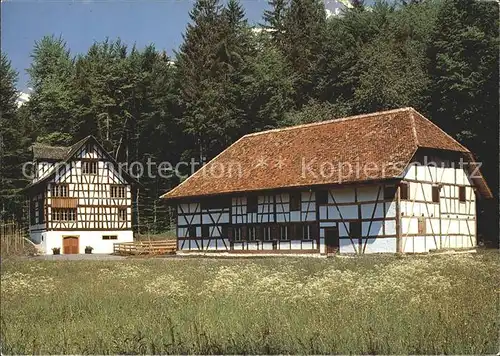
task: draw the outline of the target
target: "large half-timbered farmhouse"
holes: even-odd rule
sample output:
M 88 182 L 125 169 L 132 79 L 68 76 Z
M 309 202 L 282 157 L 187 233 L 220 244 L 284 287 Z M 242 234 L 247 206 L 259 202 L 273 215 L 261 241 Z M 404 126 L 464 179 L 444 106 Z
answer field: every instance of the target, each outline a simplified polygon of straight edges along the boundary
M 256 133 L 244 136 L 175 188 L 161 196 L 177 206 L 177 234 L 179 251 L 198 251 L 327 253 L 413 253 L 445 248 L 462 248 L 476 246 L 476 201 L 477 197 L 491 198 L 491 193 L 470 151 L 412 108 L 400 109 Z
M 91 245 L 93 253 L 113 253 L 113 242 L 133 242 L 132 219 L 132 190 L 135 180 L 119 167 L 115 160 L 107 153 L 94 137 L 90 136 L 69 147 L 57 147 L 42 145 L 33 145 L 33 160 L 34 175 L 32 183 L 25 188 L 29 198 L 30 238 L 36 244 L 47 254 L 52 254 L 54 248 L 59 248 L 61 254 L 71 254 L 84 253 L 86 247 Z

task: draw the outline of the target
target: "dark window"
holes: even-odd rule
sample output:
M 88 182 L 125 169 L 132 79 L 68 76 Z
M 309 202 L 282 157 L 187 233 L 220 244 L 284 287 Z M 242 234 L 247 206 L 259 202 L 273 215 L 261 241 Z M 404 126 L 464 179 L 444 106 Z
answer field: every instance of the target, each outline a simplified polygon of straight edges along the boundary
M 209 226 L 205 225 L 204 224 L 201 228 L 202 233 L 202 237 L 210 237 Z
M 111 198 L 125 198 L 126 194 L 125 193 L 126 191 L 124 186 L 116 185 L 112 185 L 110 188 L 110 194 Z
M 231 202 L 230 198 L 222 197 L 214 197 L 212 198 L 208 198 L 201 201 L 202 210 L 203 209 L 219 209 L 228 208 L 231 206 Z
M 432 201 L 436 203 L 439 203 L 440 197 L 440 188 L 437 186 L 433 186 L 432 189 Z
M 308 224 L 303 224 L 300 226 L 302 235 L 301 238 L 305 240 L 310 240 L 315 239 L 318 237 L 317 228 L 317 224 L 313 223 L 306 223 Z
M 52 187 L 52 196 L 55 197 L 68 197 L 68 185 L 64 184 L 57 184 Z
M 425 219 L 423 217 L 419 217 L 418 220 L 418 234 L 426 235 L 426 226 Z
M 248 232 L 247 237 L 248 235 L 248 240 L 251 241 L 258 240 L 259 238 L 258 231 L 260 230 L 255 226 L 248 226 Z
M 384 186 L 384 200 L 393 200 L 396 192 L 397 187 L 392 185 L 390 186 Z
M 127 209 L 125 208 L 118 208 L 118 220 L 121 221 L 127 221 Z
M 258 202 L 258 197 L 256 196 L 249 196 L 247 199 L 247 213 L 256 213 L 258 209 L 257 210 Z
M 85 174 L 97 174 L 97 161 L 83 161 L 82 164 L 82 173 Z
M 465 202 L 466 200 L 466 190 L 465 186 L 460 186 L 459 189 L 459 201 L 461 202 Z
M 104 240 L 117 240 L 117 235 L 103 235 L 102 238 Z
M 192 226 L 188 227 L 188 237 L 193 238 L 197 237 L 196 236 L 196 228 L 195 226 Z
M 301 196 L 300 192 L 298 193 L 291 193 L 290 196 L 290 211 L 299 211 L 302 209 L 300 208 L 301 202 Z
M 349 223 L 349 227 L 350 237 L 353 238 L 357 238 L 361 237 L 361 222 L 357 221 L 354 221 Z
M 272 229 L 270 225 L 266 225 L 261 227 L 262 232 L 261 235 L 265 241 L 273 240 L 272 239 Z
M 52 220 L 55 221 L 76 221 L 76 219 L 77 209 L 56 208 L 52 208 Z
M 293 223 L 295 224 L 290 224 L 289 233 L 289 239 L 302 239 L 303 233 L 303 228 L 304 224 L 302 223 Z
M 229 225 L 223 225 L 222 228 L 222 236 L 223 238 L 227 238 L 232 239 L 233 235 L 232 233 L 233 231 L 230 227 Z
M 279 236 L 280 240 L 288 240 L 289 238 L 289 226 L 287 225 L 280 225 L 279 230 Z
M 44 223 L 44 199 L 42 196 L 42 198 L 38 203 L 38 211 L 39 223 Z
M 275 224 L 271 225 L 271 239 L 274 240 L 278 240 L 280 235 L 280 228 L 278 224 Z
M 311 225 L 310 223 L 311 229 L 311 239 L 315 239 L 319 238 L 319 227 L 318 223 L 312 223 Z
M 400 199 L 404 200 L 408 200 L 409 198 L 409 184 L 405 182 L 401 182 L 399 186 L 400 186 Z
M 30 224 L 32 225 L 36 224 L 35 217 L 35 202 L 34 198 L 30 200 Z
M 312 226 L 308 224 L 304 224 L 302 227 L 302 239 L 306 240 L 311 239 L 312 239 Z
M 237 241 L 241 241 L 243 238 L 242 230 L 244 230 L 240 227 L 235 227 L 234 229 L 233 227 L 233 232 L 234 240 Z
M 326 190 L 320 190 L 322 191 L 317 191 L 315 195 L 317 204 L 327 204 L 328 202 L 328 191 Z

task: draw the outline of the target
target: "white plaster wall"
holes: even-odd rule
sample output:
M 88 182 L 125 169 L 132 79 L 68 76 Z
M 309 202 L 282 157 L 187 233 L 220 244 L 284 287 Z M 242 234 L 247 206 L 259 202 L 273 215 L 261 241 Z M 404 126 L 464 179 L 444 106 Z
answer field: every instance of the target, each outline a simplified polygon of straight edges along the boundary
M 352 243 L 350 239 L 342 239 L 342 237 L 339 241 L 340 249 L 340 253 L 344 253 L 349 254 L 357 253 L 358 246 L 357 243 L 357 238 L 354 242 L 354 244 Z
M 365 219 L 371 219 L 372 217 L 377 218 L 383 218 L 385 214 L 384 203 L 382 202 L 377 202 L 379 203 L 362 204 L 361 206 L 361 210 L 362 218 Z
M 92 253 L 113 253 L 113 243 L 122 242 L 133 242 L 133 231 L 47 231 L 44 238 L 45 242 L 43 246 L 46 254 L 52 254 L 52 248 L 57 247 L 61 249 L 59 253 L 63 254 L 63 236 L 79 236 L 79 253 L 84 254 L 86 245 L 94 247 Z M 102 235 L 118 235 L 118 240 L 103 240 Z
M 330 190 L 330 193 L 328 195 L 328 202 L 329 204 L 333 204 L 335 199 L 336 204 L 343 203 L 354 202 L 355 200 L 355 192 L 354 188 L 348 188 L 336 189 Z
M 397 245 L 396 238 L 370 238 L 368 239 L 363 239 L 363 244 L 365 244 L 366 242 L 365 253 L 396 253 L 396 247 Z
M 377 200 L 377 196 L 379 196 L 378 199 L 379 200 L 383 199 L 383 190 L 379 195 L 379 187 L 377 186 L 363 186 L 357 188 L 357 196 L 358 202 L 369 201 L 373 201 Z

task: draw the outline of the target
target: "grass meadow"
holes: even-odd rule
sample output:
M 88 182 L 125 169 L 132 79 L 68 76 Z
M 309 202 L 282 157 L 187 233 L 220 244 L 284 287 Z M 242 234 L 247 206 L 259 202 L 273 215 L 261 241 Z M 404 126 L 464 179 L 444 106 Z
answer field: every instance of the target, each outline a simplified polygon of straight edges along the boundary
M 265 258 L 178 258 L 130 259 L 118 261 L 54 261 L 14 258 L 2 261 L 1 284 L 1 342 L 3 354 L 129 354 L 133 353 L 218 354 L 329 354 L 333 353 L 378 354 L 490 354 L 498 352 L 500 263 L 497 252 L 472 254 L 429 256 L 369 256 L 358 258 L 269 257 Z

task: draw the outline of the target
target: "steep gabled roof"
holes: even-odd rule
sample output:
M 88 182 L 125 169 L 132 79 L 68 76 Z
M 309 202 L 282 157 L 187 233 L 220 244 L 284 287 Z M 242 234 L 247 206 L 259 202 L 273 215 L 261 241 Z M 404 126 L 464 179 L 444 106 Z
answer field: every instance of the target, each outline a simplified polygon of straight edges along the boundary
M 115 168 L 120 171 L 120 173 L 125 180 L 132 184 L 140 185 L 140 183 L 127 172 L 119 167 L 116 161 L 103 147 L 94 136 L 90 135 L 71 146 L 67 147 L 36 144 L 32 147 L 35 160 L 41 161 L 45 160 L 58 161 L 62 163 L 66 163 L 72 160 L 79 149 L 88 143 L 93 143 L 100 149 L 109 161 L 113 163 Z M 34 187 L 46 182 L 56 174 L 57 168 L 62 168 L 63 164 L 62 165 L 56 166 L 43 178 L 35 182 L 31 183 L 24 188 L 25 191 L 29 191 Z
M 64 160 L 71 149 L 71 147 L 54 146 L 50 146 L 42 144 L 36 144 L 32 146 L 33 154 L 33 158 L 36 160 Z
M 245 135 L 175 188 L 161 197 L 165 199 L 172 199 L 240 192 L 258 191 L 285 188 L 337 184 L 400 178 L 418 148 L 428 148 L 461 152 L 467 157 L 473 159 L 469 151 L 441 129 L 412 108 L 392 110 L 267 131 Z M 492 194 L 482 177 L 476 183 L 481 193 L 488 198 Z

